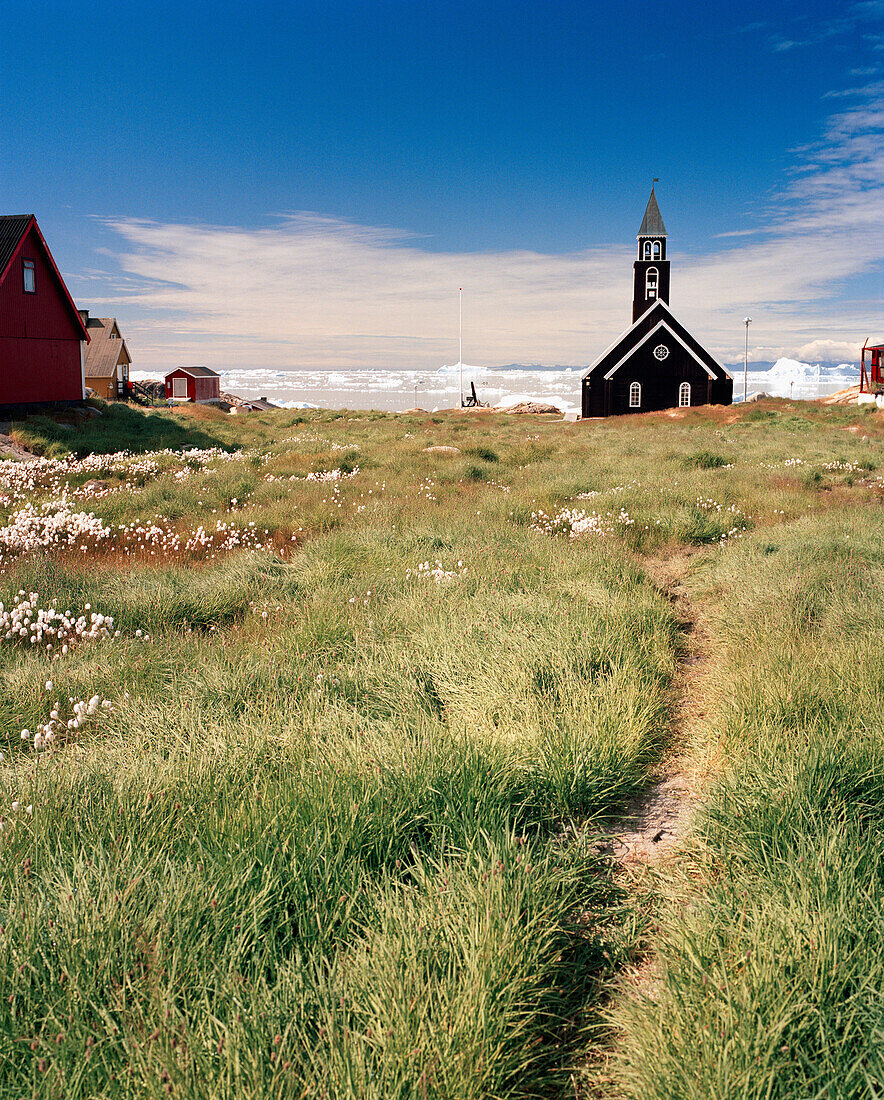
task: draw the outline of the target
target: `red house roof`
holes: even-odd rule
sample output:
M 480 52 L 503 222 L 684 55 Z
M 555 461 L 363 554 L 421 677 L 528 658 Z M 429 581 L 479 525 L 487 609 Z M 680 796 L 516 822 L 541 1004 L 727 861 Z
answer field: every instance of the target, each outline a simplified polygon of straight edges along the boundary
M 39 239 L 53 273 L 78 327 L 82 332 L 82 337 L 88 344 L 90 336 L 68 290 L 36 221 L 35 215 L 0 215 L 0 285 L 4 281 L 21 249 L 28 232 L 33 227 Z
M 167 378 L 176 373 L 183 373 L 193 377 L 221 377 L 218 373 L 204 366 L 195 366 L 191 367 L 178 367 L 171 371 L 166 373 L 165 377 Z

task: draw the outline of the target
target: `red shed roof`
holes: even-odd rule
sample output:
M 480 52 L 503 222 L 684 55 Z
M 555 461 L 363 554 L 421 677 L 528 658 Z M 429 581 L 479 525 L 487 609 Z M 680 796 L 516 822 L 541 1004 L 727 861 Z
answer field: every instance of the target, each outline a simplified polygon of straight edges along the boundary
M 202 366 L 195 366 L 191 367 L 178 367 L 164 375 L 167 378 L 173 374 L 179 372 L 184 373 L 192 377 L 216 377 L 220 378 L 219 374 L 209 368 Z
M 89 342 L 90 336 L 68 290 L 36 221 L 35 215 L 0 215 L 0 285 L 4 281 L 11 269 L 14 260 L 20 252 L 24 241 L 31 228 L 35 230 L 50 266 L 56 278 L 59 287 L 82 334 L 82 338 Z

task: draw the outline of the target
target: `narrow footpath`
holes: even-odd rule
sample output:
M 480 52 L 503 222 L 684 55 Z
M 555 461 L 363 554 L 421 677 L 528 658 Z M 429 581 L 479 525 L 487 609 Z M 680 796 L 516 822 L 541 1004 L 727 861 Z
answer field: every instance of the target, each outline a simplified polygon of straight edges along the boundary
M 699 551 L 682 549 L 669 556 L 643 559 L 642 566 L 647 576 L 672 605 L 683 636 L 677 656 L 678 668 L 674 679 L 669 738 L 651 785 L 628 803 L 608 834 L 600 841 L 599 850 L 611 856 L 628 891 L 642 893 L 649 870 L 669 859 L 678 859 L 678 845 L 688 831 L 714 763 L 708 760 L 702 737 L 708 717 L 706 702 L 710 644 L 709 632 L 684 583 Z M 607 1066 L 617 1055 L 617 1036 L 613 1032 L 607 1045 L 589 1052 L 585 1063 L 572 1077 L 575 1100 L 618 1100 L 619 1096 Z M 620 989 L 640 989 L 647 994 L 658 981 L 657 962 L 653 956 L 640 957 L 615 980 Z

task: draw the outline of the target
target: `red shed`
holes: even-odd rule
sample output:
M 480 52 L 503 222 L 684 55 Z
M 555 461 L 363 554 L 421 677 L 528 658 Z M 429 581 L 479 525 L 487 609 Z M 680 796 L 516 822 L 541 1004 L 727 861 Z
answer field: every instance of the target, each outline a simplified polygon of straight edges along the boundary
M 53 402 L 77 402 L 85 397 L 84 352 L 89 336 L 33 215 L 0 216 L 0 406 Z
M 884 344 L 878 345 L 870 345 L 867 339 L 861 351 L 861 369 L 860 392 L 876 394 L 884 392 Z
M 204 402 L 220 399 L 220 375 L 203 365 L 193 367 L 179 367 L 165 375 L 165 399 L 196 402 Z

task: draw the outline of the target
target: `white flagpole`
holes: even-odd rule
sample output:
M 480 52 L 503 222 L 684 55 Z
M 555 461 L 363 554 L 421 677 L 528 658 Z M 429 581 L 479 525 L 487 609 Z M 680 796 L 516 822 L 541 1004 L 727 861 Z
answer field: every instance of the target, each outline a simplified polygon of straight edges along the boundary
M 459 380 L 460 406 L 463 407 L 463 372 L 462 349 L 462 286 L 459 289 Z

